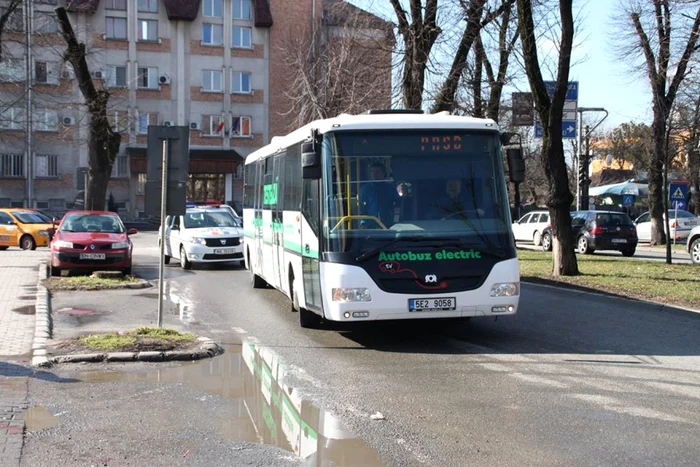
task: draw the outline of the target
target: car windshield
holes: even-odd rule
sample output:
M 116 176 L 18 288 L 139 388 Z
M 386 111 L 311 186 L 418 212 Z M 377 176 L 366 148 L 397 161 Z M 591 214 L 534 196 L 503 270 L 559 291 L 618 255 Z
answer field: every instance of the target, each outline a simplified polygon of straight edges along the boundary
M 633 221 L 629 217 L 627 214 L 621 213 L 598 213 L 596 216 L 596 225 L 601 226 L 630 226 L 634 225 Z
M 61 223 L 59 230 L 63 232 L 89 232 L 112 233 L 123 233 L 125 230 L 121 220 L 117 217 L 111 215 L 93 214 L 70 214 L 65 217 Z
M 511 223 L 498 133 L 458 129 L 449 131 L 439 130 L 414 131 L 342 132 L 326 134 L 323 145 L 324 158 L 329 161 L 324 205 L 325 217 L 323 229 L 330 251 L 341 252 L 360 251 L 397 238 L 411 235 L 434 239 L 458 237 L 465 242 L 489 248 L 502 249 L 508 245 Z
M 11 213 L 20 223 L 25 224 L 42 224 L 51 223 L 51 220 L 45 220 L 42 216 L 37 213 L 28 211 L 17 211 Z
M 669 210 L 668 213 L 669 211 L 670 218 L 693 218 L 698 217 L 693 214 L 687 211 L 683 210 Z
M 240 221 L 232 216 L 229 211 L 221 209 L 221 210 L 196 211 L 192 212 L 187 212 L 184 217 L 184 227 L 188 229 L 197 228 L 224 227 L 240 227 Z

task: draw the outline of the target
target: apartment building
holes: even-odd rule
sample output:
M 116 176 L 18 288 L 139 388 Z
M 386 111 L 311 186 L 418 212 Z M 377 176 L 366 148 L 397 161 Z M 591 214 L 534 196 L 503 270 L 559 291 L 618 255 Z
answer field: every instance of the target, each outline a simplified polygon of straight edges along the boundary
M 75 0 L 68 2 L 71 20 L 79 40 L 86 44 L 87 58 L 95 85 L 110 91 L 109 114 L 113 127 L 122 134 L 122 147 L 114 165 L 108 192 L 124 217 L 133 218 L 143 214 L 146 176 L 146 137 L 149 125 L 187 125 L 190 129 L 190 176 L 187 198 L 197 201 L 220 200 L 237 204 L 242 196 L 242 163 L 247 155 L 270 141 L 272 136 L 285 133 L 297 123 L 289 110 L 286 88 L 290 70 L 285 69 L 285 45 L 295 35 L 323 25 L 329 5 L 338 5 L 336 0 Z M 65 48 L 53 15 L 56 0 L 25 0 L 23 9 L 14 15 L 3 38 L 3 59 L 0 63 L 0 206 L 31 206 L 56 212 L 74 207 L 84 191 L 88 159 L 88 119 L 72 69 L 61 59 Z M 377 94 L 376 107 L 387 107 L 390 102 L 390 86 L 381 85 Z M 391 55 L 381 57 L 390 65 Z M 390 76 L 390 66 L 384 72 Z

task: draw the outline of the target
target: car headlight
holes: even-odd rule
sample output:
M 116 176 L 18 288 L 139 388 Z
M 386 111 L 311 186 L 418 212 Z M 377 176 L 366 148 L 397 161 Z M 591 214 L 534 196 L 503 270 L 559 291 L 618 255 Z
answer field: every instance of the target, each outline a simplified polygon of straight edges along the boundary
M 204 238 L 198 237 L 190 237 L 189 240 L 192 243 L 200 244 L 202 245 L 206 245 L 206 241 Z
M 333 288 L 332 293 L 333 301 L 340 302 L 366 302 L 371 301 L 371 294 L 367 288 Z
M 519 285 L 521 284 L 517 283 L 501 283 L 493 284 L 490 293 L 490 297 L 502 297 L 515 296 L 519 295 Z
M 130 247 L 129 242 L 119 242 L 117 243 L 113 243 L 111 247 L 113 249 L 125 249 Z
M 37 233 L 41 236 L 49 237 L 49 233 L 48 232 L 44 230 L 41 230 Z
M 58 248 L 67 248 L 72 249 L 74 248 L 73 243 L 65 241 L 59 240 L 58 240 L 54 242 L 54 245 Z

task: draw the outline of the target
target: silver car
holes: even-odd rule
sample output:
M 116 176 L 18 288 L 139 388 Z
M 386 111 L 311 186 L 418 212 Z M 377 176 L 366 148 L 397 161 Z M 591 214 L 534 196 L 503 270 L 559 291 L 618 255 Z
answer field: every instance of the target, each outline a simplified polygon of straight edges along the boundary
M 696 264 L 700 264 L 700 225 L 692 229 L 689 234 L 687 242 L 687 250 L 691 258 L 692 262 Z

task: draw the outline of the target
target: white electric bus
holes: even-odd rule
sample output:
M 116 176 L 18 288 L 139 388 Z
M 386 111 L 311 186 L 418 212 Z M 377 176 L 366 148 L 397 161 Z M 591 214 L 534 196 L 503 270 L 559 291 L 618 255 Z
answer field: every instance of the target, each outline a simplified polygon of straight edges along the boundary
M 502 134 L 493 120 L 450 115 L 446 113 L 426 115 L 419 111 L 374 110 L 360 115 L 345 115 L 313 122 L 293 132 L 250 154 L 245 160 L 243 211 L 245 260 L 254 288 L 273 286 L 291 298 L 292 309 L 299 312 L 301 327 L 317 327 L 323 319 L 333 321 L 365 321 L 395 319 L 454 318 L 516 314 L 519 300 L 520 280 L 507 192 L 502 145 L 512 135 Z M 506 150 L 510 179 L 519 182 L 525 177 L 520 148 Z

